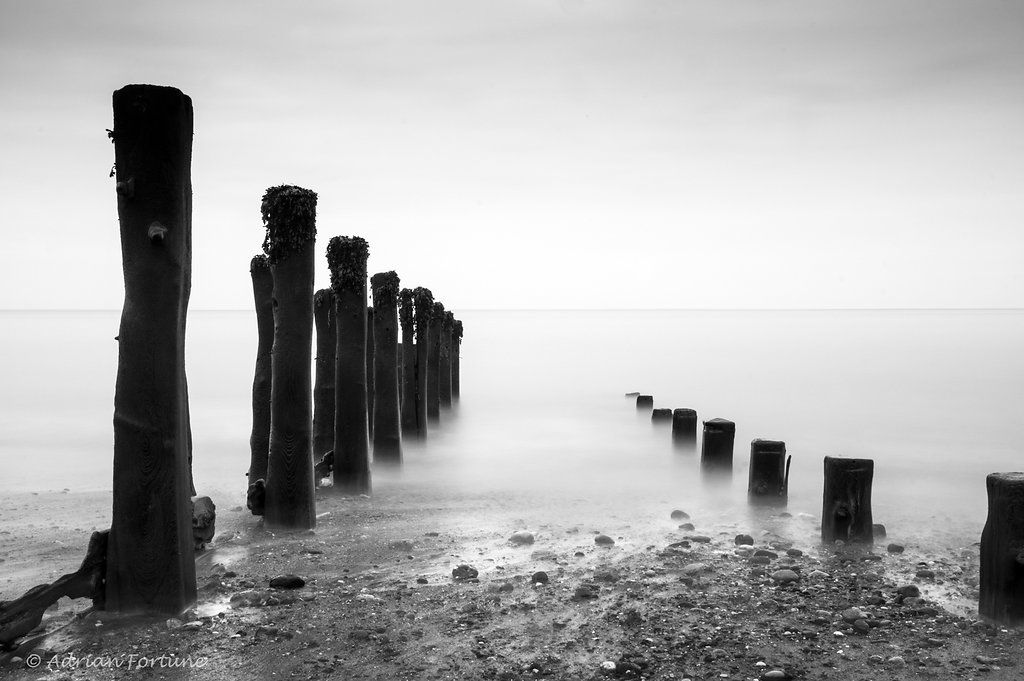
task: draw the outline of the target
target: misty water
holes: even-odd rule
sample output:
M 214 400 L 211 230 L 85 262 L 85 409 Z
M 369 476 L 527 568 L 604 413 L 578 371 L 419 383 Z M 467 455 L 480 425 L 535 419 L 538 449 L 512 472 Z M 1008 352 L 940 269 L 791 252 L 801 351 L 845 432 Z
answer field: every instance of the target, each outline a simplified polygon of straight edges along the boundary
M 985 474 L 1024 468 L 1020 445 L 1024 438 L 1024 311 L 457 311 L 464 324 L 461 399 L 423 446 L 408 446 L 401 475 L 375 474 L 379 495 L 414 490 L 435 509 L 462 495 L 487 495 L 495 505 L 512 504 L 541 513 L 597 514 L 609 508 L 639 517 L 673 508 L 745 521 L 747 461 L 752 438 L 784 440 L 792 457 L 789 511 L 813 527 L 821 513 L 822 458 L 826 455 L 874 459 L 874 517 L 899 538 L 932 536 L 964 545 L 977 540 L 986 515 Z M 119 311 L 53 312 L 1 312 L 0 491 L 107 490 L 111 486 L 113 393 L 116 373 Z M 194 439 L 196 488 L 220 501 L 242 502 L 249 457 L 250 395 L 257 337 L 252 311 L 194 311 L 188 319 L 187 361 Z M 699 453 L 673 451 L 667 427 L 655 427 L 623 395 L 633 390 L 654 395 L 656 407 L 691 407 L 702 421 L 721 416 L 737 423 L 732 486 L 704 487 L 699 476 Z

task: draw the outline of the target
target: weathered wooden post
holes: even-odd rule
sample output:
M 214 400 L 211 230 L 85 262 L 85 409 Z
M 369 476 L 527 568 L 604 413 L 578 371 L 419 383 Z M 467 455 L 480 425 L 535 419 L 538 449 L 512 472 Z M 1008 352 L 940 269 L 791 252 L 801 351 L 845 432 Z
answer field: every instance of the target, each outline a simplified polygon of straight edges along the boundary
M 400 278 L 394 271 L 375 274 L 371 280 L 374 306 L 373 335 L 375 345 L 374 382 L 375 395 L 373 417 L 373 450 L 375 463 L 400 464 L 402 459 L 399 394 L 398 355 L 398 314 L 397 307 Z
M 125 297 L 120 324 L 118 366 L 114 402 L 114 440 L 112 524 L 106 551 L 106 609 L 116 612 L 150 612 L 177 615 L 197 599 L 190 491 L 187 394 L 185 378 L 184 328 L 191 285 L 191 165 L 193 114 L 191 99 L 176 88 L 130 84 L 113 93 L 114 142 Z
M 257 326 L 258 342 L 252 392 L 252 425 L 250 439 L 251 460 L 248 473 L 247 506 L 253 515 L 263 516 L 265 507 L 265 490 L 270 443 L 271 399 L 271 363 L 274 329 L 274 319 L 272 299 L 273 289 L 273 279 L 266 254 L 258 254 L 251 259 L 250 266 Z
M 433 306 L 428 328 L 427 341 L 428 351 L 427 404 L 427 414 L 428 422 L 436 424 L 440 418 L 440 398 L 441 332 L 445 310 L 442 303 L 435 300 Z
M 316 333 L 315 375 L 314 379 L 313 456 L 315 462 L 322 461 L 324 456 L 333 451 L 334 437 L 336 352 L 337 343 L 336 309 L 333 291 L 329 287 L 317 291 L 314 297 L 314 318 Z
M 701 459 L 701 468 L 703 473 L 709 475 L 731 476 L 733 467 L 733 452 L 735 432 L 735 423 L 725 419 L 716 418 L 704 422 Z
M 653 408 L 651 416 L 652 424 L 657 425 L 665 425 L 670 423 L 672 419 L 672 410 L 668 408 Z
M 341 492 L 355 494 L 370 494 L 371 487 L 368 428 L 366 358 L 367 323 L 367 269 L 368 243 L 359 236 L 345 237 L 338 236 L 331 239 L 327 249 L 327 258 L 331 272 L 331 283 L 337 304 L 336 399 L 334 450 L 334 487 Z
M 688 408 L 675 408 L 672 413 L 672 440 L 675 447 L 696 449 L 697 416 L 696 411 Z
M 456 319 L 453 327 L 451 365 L 451 392 L 453 401 L 458 401 L 460 397 L 460 363 L 461 344 L 464 331 L 463 322 Z
M 418 400 L 416 381 L 416 349 L 414 341 L 414 315 L 413 290 L 404 287 L 399 293 L 399 314 L 402 336 L 401 350 L 402 354 L 402 389 L 401 412 L 401 429 L 403 438 L 412 438 L 418 436 L 417 408 Z
M 824 460 L 824 479 L 823 508 L 821 525 L 822 541 L 830 544 L 837 540 L 848 542 L 873 543 L 873 531 L 871 501 L 871 489 L 873 477 L 873 460 L 830 457 L 826 456 Z
M 427 438 L 429 378 L 429 333 L 430 321 L 433 315 L 434 302 L 431 290 L 421 287 L 416 287 L 413 292 L 415 315 L 416 337 L 417 415 L 417 436 L 422 440 Z
M 748 500 L 751 504 L 764 505 L 786 506 L 788 502 L 788 479 L 791 457 L 787 458 L 785 443 L 781 441 L 754 439 L 751 444 L 748 480 Z
M 987 475 L 986 482 L 988 501 L 988 515 L 981 539 L 980 558 L 980 587 L 979 616 L 998 623 L 1012 626 L 1024 623 L 1024 472 L 1006 472 Z
M 638 411 L 644 411 L 653 410 L 653 396 L 649 395 L 638 395 L 636 398 L 636 407 Z
M 272 355 L 271 420 L 270 447 L 266 487 L 265 520 L 268 527 L 286 529 L 312 529 L 316 523 L 312 439 L 312 380 L 313 292 L 317 195 L 313 191 L 295 186 L 281 185 L 267 189 L 260 206 L 266 231 L 264 246 L 273 275 L 274 339 Z
M 366 365 L 367 403 L 368 427 L 368 434 L 371 443 L 373 442 L 374 422 L 373 418 L 375 394 L 374 357 L 375 350 L 374 331 L 374 308 L 371 306 L 367 306 L 367 326 L 366 351 L 365 355 Z
M 450 311 L 445 311 L 442 318 L 440 330 L 439 361 L 439 399 L 440 407 L 450 409 L 452 405 L 452 363 L 451 359 L 452 345 L 452 336 L 454 325 L 454 314 Z

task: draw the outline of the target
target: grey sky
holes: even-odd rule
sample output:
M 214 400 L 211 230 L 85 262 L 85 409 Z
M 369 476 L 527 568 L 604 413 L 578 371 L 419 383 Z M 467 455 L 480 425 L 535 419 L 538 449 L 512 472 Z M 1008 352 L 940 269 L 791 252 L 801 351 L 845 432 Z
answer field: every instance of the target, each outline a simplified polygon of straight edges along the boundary
M 322 252 L 333 234 L 359 234 L 371 243 L 370 272 L 395 269 L 406 286 L 425 285 L 451 308 L 616 307 L 1024 307 L 1024 3 L 1012 1 L 645 0 L 385 0 L 302 2 L 56 2 L 52 0 L 0 0 L 0 226 L 7 255 L 0 277 L 6 308 L 119 308 L 123 294 L 110 143 L 111 91 L 132 82 L 177 86 L 194 99 L 193 308 L 245 308 L 252 304 L 247 264 L 262 242 L 258 200 L 267 186 L 293 182 L 319 192 L 317 286 L 328 284 Z

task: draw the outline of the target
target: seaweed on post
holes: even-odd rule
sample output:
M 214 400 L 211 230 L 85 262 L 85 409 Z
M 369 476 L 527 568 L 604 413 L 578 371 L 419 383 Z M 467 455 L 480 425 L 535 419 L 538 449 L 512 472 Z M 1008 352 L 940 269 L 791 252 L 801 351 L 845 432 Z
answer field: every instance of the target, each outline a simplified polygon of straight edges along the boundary
M 371 280 L 374 308 L 373 323 L 374 355 L 374 397 L 372 419 L 374 425 L 372 430 L 374 461 L 387 464 L 400 464 L 402 459 L 399 396 L 398 356 L 398 310 L 399 276 L 393 271 L 374 274 Z
M 262 200 L 261 211 L 266 231 L 264 247 L 273 276 L 274 336 L 272 356 L 271 417 L 270 445 L 266 485 L 265 518 L 267 526 L 286 529 L 311 529 L 316 525 L 312 449 L 312 376 L 313 295 L 315 224 L 317 193 L 288 184 L 268 188 Z
M 458 401 L 460 394 L 460 354 L 464 328 L 461 320 L 456 319 L 453 326 L 451 354 L 451 393 L 453 401 Z
M 113 93 L 115 163 L 125 295 L 119 332 L 119 353 L 114 405 L 114 440 L 112 524 L 106 550 L 106 608 L 116 612 L 152 612 L 175 615 L 196 601 L 196 586 L 191 510 L 191 474 L 189 462 L 189 426 L 184 354 L 185 326 L 191 283 L 191 172 L 193 113 L 191 99 L 175 88 L 146 85 L 129 85 Z
M 273 278 L 266 255 L 258 254 L 250 261 L 250 272 L 253 289 L 258 339 L 252 393 L 252 425 L 250 437 L 250 465 L 248 473 L 247 506 L 253 515 L 263 516 L 265 508 L 265 489 L 270 445 L 271 373 L 271 358 L 274 331 L 273 294 Z
M 402 438 L 416 437 L 417 433 L 417 423 L 416 412 L 418 400 L 416 382 L 416 350 L 414 340 L 414 312 L 413 291 L 408 288 L 402 288 L 399 293 L 399 306 L 398 311 L 402 337 L 401 348 L 402 358 L 401 425 Z
M 368 243 L 359 236 L 348 237 L 336 236 L 328 244 L 326 255 L 331 275 L 331 284 L 336 300 L 337 325 L 335 417 L 333 482 L 336 490 L 354 494 L 368 494 L 372 490 L 369 460 L 366 359 L 367 319 L 367 271 Z

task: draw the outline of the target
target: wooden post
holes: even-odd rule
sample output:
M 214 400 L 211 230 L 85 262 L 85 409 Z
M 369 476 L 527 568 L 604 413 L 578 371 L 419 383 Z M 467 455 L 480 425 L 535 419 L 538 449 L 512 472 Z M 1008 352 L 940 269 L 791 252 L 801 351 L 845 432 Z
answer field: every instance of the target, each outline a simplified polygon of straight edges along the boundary
M 822 542 L 831 544 L 836 540 L 847 542 L 873 543 L 873 531 L 871 501 L 871 489 L 873 477 L 873 460 L 840 458 L 825 456 L 824 461 L 824 485 L 821 530 Z
M 177 89 L 147 85 L 129 85 L 113 93 L 115 159 L 125 295 L 119 333 L 119 356 L 114 402 L 114 440 L 112 525 L 107 546 L 106 607 L 113 612 L 149 612 L 177 615 L 196 600 L 195 556 L 192 535 L 184 327 L 191 285 L 191 163 L 193 119 L 192 100 Z
M 337 345 L 336 326 L 336 308 L 333 292 L 329 287 L 317 291 L 314 297 L 314 318 L 316 333 L 316 349 L 314 391 L 313 442 L 313 455 L 315 461 L 320 461 L 324 455 L 333 450 L 334 438 L 336 349 Z
M 403 438 L 413 438 L 418 436 L 418 430 L 416 414 L 418 400 L 416 384 L 416 350 L 414 340 L 414 315 L 413 290 L 404 287 L 399 293 L 399 314 L 402 336 L 401 350 L 402 354 L 402 389 L 401 412 L 401 429 Z
M 428 422 L 436 424 L 440 418 L 440 361 L 441 331 L 445 310 L 443 304 L 435 300 L 433 306 L 428 328 L 427 343 L 428 361 L 427 388 L 427 414 Z
M 440 331 L 439 378 L 439 399 L 440 407 L 450 409 L 452 405 L 452 336 L 454 325 L 454 314 L 450 311 L 445 311 L 442 319 Z
M 250 465 L 248 473 L 247 506 L 253 515 L 262 516 L 265 511 L 265 492 L 270 442 L 271 396 L 271 364 L 274 328 L 274 317 L 272 301 L 273 287 L 273 278 L 266 255 L 260 254 L 253 257 L 250 263 L 250 272 L 253 289 L 258 339 L 252 394 L 252 425 L 250 439 Z
M 649 395 L 638 395 L 636 398 L 636 407 L 638 411 L 653 410 L 653 396 Z
M 673 410 L 672 417 L 672 440 L 675 446 L 682 448 L 696 448 L 697 416 L 696 411 L 688 408 L 678 408 Z
M 429 375 L 428 367 L 429 363 L 429 329 L 432 316 L 434 303 L 431 290 L 417 286 L 413 292 L 416 333 L 417 427 L 416 431 L 421 441 L 427 438 Z
M 374 370 L 375 361 L 374 320 L 375 312 L 373 306 L 367 306 L 367 321 L 366 326 L 367 332 L 365 357 L 366 367 L 367 405 L 368 427 L 368 436 L 371 443 L 373 442 L 374 424 L 375 379 Z
M 462 321 L 456 319 L 453 326 L 451 356 L 451 394 L 453 402 L 457 402 L 460 397 L 460 362 L 461 344 L 464 329 Z
M 334 450 L 334 486 L 337 491 L 354 494 L 369 494 L 371 490 L 369 455 L 366 358 L 367 322 L 367 271 L 368 243 L 360 237 L 339 237 L 331 238 L 327 251 L 327 258 L 331 272 L 331 284 L 335 294 L 337 308 L 336 403 Z
M 980 561 L 980 587 L 979 616 L 1000 624 L 1014 626 L 1024 623 L 1024 472 L 991 473 L 986 479 L 988 499 L 988 517 L 981 536 Z
M 312 529 L 316 524 L 312 430 L 312 378 L 313 292 L 317 195 L 314 191 L 294 186 L 280 185 L 267 189 L 260 206 L 267 231 L 264 246 L 273 275 L 273 297 L 275 324 L 272 357 L 272 384 L 270 450 L 266 485 L 265 520 L 267 527 L 285 529 Z
M 788 501 L 788 475 L 791 456 L 787 460 L 785 442 L 756 439 L 751 444 L 748 483 L 748 501 L 752 504 L 786 506 Z
M 375 345 L 374 382 L 375 388 L 373 442 L 374 462 L 386 464 L 400 464 L 402 458 L 399 395 L 398 354 L 398 307 L 399 277 L 394 271 L 375 274 L 371 279 L 374 307 L 374 331 L 373 336 Z
M 735 423 L 725 419 L 716 418 L 704 422 L 702 445 L 701 464 L 702 472 L 709 475 L 716 475 L 731 476 L 733 467 L 733 451 L 735 432 Z
M 656 408 L 652 410 L 651 420 L 653 424 L 657 425 L 660 424 L 669 424 L 672 420 L 672 410 L 668 408 Z

